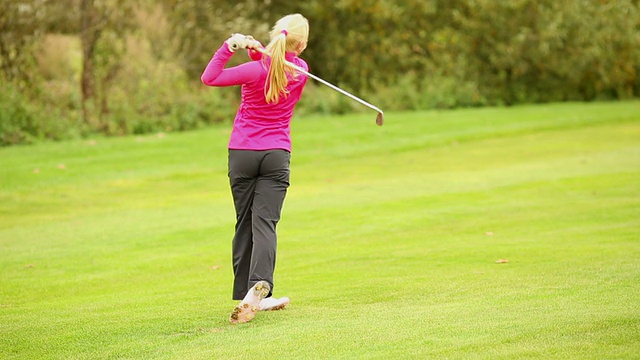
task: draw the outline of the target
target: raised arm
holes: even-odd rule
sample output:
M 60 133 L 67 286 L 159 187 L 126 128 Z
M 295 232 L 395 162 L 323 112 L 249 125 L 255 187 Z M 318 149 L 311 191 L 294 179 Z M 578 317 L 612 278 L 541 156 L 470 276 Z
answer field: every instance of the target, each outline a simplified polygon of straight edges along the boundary
M 230 50 L 226 41 L 216 52 L 208 64 L 201 76 L 202 83 L 209 86 L 235 86 L 244 84 L 255 80 L 260 72 L 261 63 L 255 61 L 247 63 L 234 67 L 226 69 L 224 68 L 228 61 L 233 56 L 234 52 Z

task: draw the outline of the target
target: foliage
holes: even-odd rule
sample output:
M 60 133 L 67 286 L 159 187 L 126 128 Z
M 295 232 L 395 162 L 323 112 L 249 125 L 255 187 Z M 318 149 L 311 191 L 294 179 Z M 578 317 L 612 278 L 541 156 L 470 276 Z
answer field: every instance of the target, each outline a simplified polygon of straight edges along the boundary
M 37 106 L 30 101 L 16 88 L 9 82 L 4 82 L 0 87 L 0 146 L 32 143 L 38 140 L 45 139 L 52 139 L 59 140 L 72 137 L 75 126 L 64 117 L 60 116 L 59 111 L 54 107 L 43 108 L 42 106 Z
M 568 1 L 540 0 L 409 0 L 401 2 L 386 0 L 241 1 L 147 0 L 136 2 L 121 0 L 0 0 L 0 72 L 9 90 L 21 92 L 12 108 L 32 108 L 31 114 L 55 114 L 72 128 L 61 133 L 84 135 L 97 132 L 113 135 L 172 129 L 191 129 L 233 117 L 238 91 L 214 89 L 201 90 L 199 75 L 215 50 L 232 31 L 251 34 L 264 43 L 268 41 L 267 34 L 274 21 L 286 13 L 300 12 L 310 20 L 311 30 L 308 48 L 303 55 L 313 73 L 378 105 L 386 111 L 492 105 L 510 105 L 531 102 L 613 100 L 640 96 L 640 2 L 636 0 Z M 351 112 L 366 110 L 326 88 L 311 86 L 298 107 L 298 114 Z M 246 57 L 233 56 L 230 66 L 246 61 Z M 52 51 L 52 44 L 59 44 L 61 52 Z
M 33 0 L 27 4 L 10 0 L 0 0 L 0 80 L 13 82 L 20 89 L 25 89 L 34 82 L 34 74 L 32 74 L 34 62 L 30 55 L 39 38 L 43 32 L 39 25 L 45 16 L 41 3 Z
M 451 79 L 457 82 L 474 82 L 490 103 L 512 104 L 533 101 L 570 100 L 591 100 L 597 98 L 626 98 L 638 95 L 640 52 L 640 18 L 638 2 L 629 0 L 613 1 L 578 1 L 529 0 L 509 1 L 483 0 L 439 0 L 398 2 L 381 0 L 348 0 L 338 1 L 318 0 L 301 3 L 271 1 L 266 11 L 271 22 L 284 11 L 300 11 L 310 18 L 312 33 L 307 54 L 321 77 L 359 91 L 383 84 L 392 86 L 404 74 L 411 72 L 416 75 L 416 88 L 422 78 Z
M 263 2 L 255 0 L 235 2 L 223 1 L 177 0 L 159 0 L 165 14 L 171 14 L 168 18 L 168 24 L 174 39 L 175 55 L 180 60 L 180 65 L 192 79 L 199 79 L 203 69 L 210 59 L 216 49 L 233 33 L 266 33 L 268 28 L 267 24 L 258 22 L 252 18 L 242 15 L 260 11 Z
M 454 19 L 460 41 L 452 44 L 450 53 L 458 54 L 468 61 L 467 77 L 478 81 L 483 92 L 489 99 L 508 104 L 521 103 L 529 101 L 616 99 L 634 96 L 633 85 L 640 80 L 637 73 L 640 56 L 639 8 L 630 1 L 617 1 L 613 2 L 535 0 L 502 2 L 484 0 L 465 2 L 461 8 L 454 11 Z
M 139 134 L 151 132 L 195 129 L 233 117 L 235 101 L 233 89 L 206 89 L 200 84 L 189 80 L 188 74 L 164 47 L 153 41 L 167 32 L 171 31 L 161 13 L 156 13 L 160 25 L 145 23 L 138 33 L 128 35 L 123 41 L 122 57 L 127 60 L 120 63 L 117 73 L 113 74 L 112 83 L 105 94 L 111 101 L 111 105 L 104 117 L 105 133 L 119 135 L 132 133 Z
M 0 88 L 0 145 L 7 145 L 30 142 L 33 137 L 36 136 L 38 131 L 34 115 L 29 109 L 29 105 L 16 89 L 12 88 L 5 83 Z

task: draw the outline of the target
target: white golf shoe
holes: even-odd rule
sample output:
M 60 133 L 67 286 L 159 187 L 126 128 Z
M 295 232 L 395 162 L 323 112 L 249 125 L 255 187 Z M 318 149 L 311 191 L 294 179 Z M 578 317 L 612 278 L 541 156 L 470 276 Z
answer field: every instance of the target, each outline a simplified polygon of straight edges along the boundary
M 290 299 L 288 297 L 276 298 L 270 297 L 264 299 L 260 301 L 259 307 L 259 311 L 263 311 L 278 310 L 282 309 L 290 303 Z
M 265 281 L 258 281 L 248 292 L 239 305 L 234 308 L 230 316 L 229 320 L 231 324 L 245 323 L 253 319 L 259 309 L 261 302 L 270 292 L 270 285 Z

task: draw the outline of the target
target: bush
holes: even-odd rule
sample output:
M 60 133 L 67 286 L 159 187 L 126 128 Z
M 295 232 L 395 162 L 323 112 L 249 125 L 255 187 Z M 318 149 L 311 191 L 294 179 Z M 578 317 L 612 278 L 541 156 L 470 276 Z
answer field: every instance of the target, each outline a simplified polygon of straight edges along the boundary
M 14 145 L 16 144 L 31 143 L 38 136 L 37 115 L 35 115 L 28 101 L 12 86 L 5 82 L 0 86 L 0 146 Z
M 62 140 L 76 136 L 79 132 L 70 119 L 64 116 L 58 108 L 30 100 L 9 83 L 4 83 L 0 88 L 0 146 L 4 146 L 22 144 L 28 144 L 44 139 Z
M 447 109 L 461 107 L 469 107 L 482 106 L 488 103 L 487 99 L 480 91 L 476 83 L 472 81 L 456 79 L 454 76 L 434 75 L 420 80 L 414 73 L 407 73 L 399 78 L 395 84 L 375 86 L 375 90 L 364 94 L 362 98 L 386 111 L 406 111 L 432 109 Z
M 343 114 L 356 111 L 359 105 L 347 97 L 324 85 L 315 83 L 312 79 L 309 79 L 303 92 L 301 100 L 296 106 L 296 115 L 319 114 Z

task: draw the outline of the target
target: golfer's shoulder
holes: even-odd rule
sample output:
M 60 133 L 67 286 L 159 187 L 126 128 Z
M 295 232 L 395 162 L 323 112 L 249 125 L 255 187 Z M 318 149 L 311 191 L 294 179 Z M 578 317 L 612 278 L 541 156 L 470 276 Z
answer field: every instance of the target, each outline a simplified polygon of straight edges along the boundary
M 309 71 L 309 67 L 306 61 L 303 59 L 299 57 L 296 57 L 294 60 L 295 64 L 303 68 L 304 70 Z

